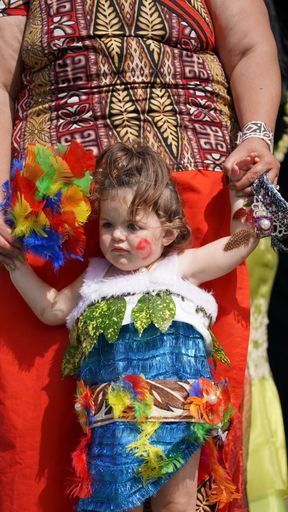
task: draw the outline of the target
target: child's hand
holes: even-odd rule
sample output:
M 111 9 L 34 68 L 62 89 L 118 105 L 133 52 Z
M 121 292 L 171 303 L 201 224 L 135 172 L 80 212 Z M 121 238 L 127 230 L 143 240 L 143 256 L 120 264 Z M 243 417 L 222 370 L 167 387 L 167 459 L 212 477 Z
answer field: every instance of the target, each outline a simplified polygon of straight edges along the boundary
M 258 153 L 250 153 L 249 155 L 239 160 L 232 165 L 230 176 L 230 181 L 239 181 L 245 174 L 247 172 L 253 167 L 253 165 L 259 162 L 259 158 L 257 154 Z
M 267 173 L 268 179 L 276 187 L 279 173 L 280 165 L 276 158 L 270 151 L 266 142 L 261 139 L 251 138 L 245 140 L 235 148 L 227 158 L 223 164 L 223 169 L 225 173 L 230 179 L 230 187 L 237 191 L 241 191 L 245 196 L 249 196 L 253 195 L 253 191 L 251 190 L 251 186 L 262 174 Z M 249 163 L 245 162 L 245 159 L 251 157 L 252 155 L 251 166 L 252 167 L 247 170 Z M 256 158 L 255 163 L 253 163 L 253 156 Z
M 24 256 L 20 254 L 17 258 L 10 259 L 9 261 L 10 262 L 5 264 L 5 268 L 10 272 L 14 272 L 16 270 L 21 270 L 26 263 L 25 257 Z

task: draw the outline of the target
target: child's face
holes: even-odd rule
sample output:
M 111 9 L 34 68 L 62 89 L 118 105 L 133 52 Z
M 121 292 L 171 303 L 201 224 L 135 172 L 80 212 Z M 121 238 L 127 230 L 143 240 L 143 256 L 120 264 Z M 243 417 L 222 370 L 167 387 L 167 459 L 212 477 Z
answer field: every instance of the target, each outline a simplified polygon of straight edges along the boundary
M 111 264 L 120 269 L 126 271 L 133 271 L 146 266 L 158 259 L 161 255 L 165 246 L 171 243 L 171 236 L 168 240 L 167 232 L 154 212 L 144 211 L 133 222 L 129 213 L 129 206 L 133 197 L 133 191 L 128 188 L 122 188 L 109 194 L 101 201 L 100 208 L 100 246 L 104 256 Z

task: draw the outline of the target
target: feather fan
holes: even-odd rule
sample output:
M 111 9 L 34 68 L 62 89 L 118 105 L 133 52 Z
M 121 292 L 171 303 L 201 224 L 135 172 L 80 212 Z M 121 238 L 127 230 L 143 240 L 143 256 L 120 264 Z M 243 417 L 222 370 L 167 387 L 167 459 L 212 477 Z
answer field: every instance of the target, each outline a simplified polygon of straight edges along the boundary
M 12 234 L 22 245 L 24 253 L 41 258 L 43 261 L 50 260 L 56 272 L 68 259 L 83 259 L 86 242 L 84 226 L 91 212 L 89 197 L 89 192 L 92 175 L 95 165 L 95 158 L 91 150 L 87 150 L 73 140 L 69 146 L 58 145 L 56 149 L 51 146 L 39 144 L 30 144 L 27 148 L 26 159 L 14 160 L 12 164 L 10 181 L 6 181 L 3 186 L 4 199 L 0 205 L 6 221 L 12 229 Z

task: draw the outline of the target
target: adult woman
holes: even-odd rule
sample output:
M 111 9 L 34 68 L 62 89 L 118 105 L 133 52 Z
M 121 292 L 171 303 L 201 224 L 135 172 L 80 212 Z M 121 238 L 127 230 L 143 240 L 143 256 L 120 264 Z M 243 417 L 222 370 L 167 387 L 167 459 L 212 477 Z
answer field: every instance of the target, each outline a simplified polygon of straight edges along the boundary
M 160 1 L 146 0 L 131 2 L 64 0 L 6 1 L 1 22 L 1 61 L 6 63 L 2 80 L 2 99 L 6 117 L 1 117 L 3 135 L 1 149 L 3 179 L 9 174 L 10 142 L 13 121 L 10 97 L 18 98 L 13 134 L 14 151 L 23 154 L 28 142 L 68 143 L 74 138 L 98 152 L 115 140 L 140 137 L 163 155 L 175 171 L 175 177 L 186 206 L 186 214 L 193 230 L 194 224 L 203 227 L 194 232 L 194 244 L 198 245 L 228 232 L 229 219 L 228 192 L 224 185 L 222 166 L 231 177 L 239 180 L 234 186 L 239 189 L 246 189 L 256 177 L 267 170 L 272 181 L 276 179 L 278 166 L 266 143 L 254 129 L 228 158 L 231 148 L 231 133 L 236 126 L 225 76 L 215 52 L 215 34 L 218 52 L 233 92 L 234 102 L 240 126 L 244 127 L 249 121 L 260 120 L 273 130 L 279 99 L 279 75 L 275 46 L 262 0 L 242 0 L 241 5 L 227 0 L 193 1 Z M 71 414 L 71 403 L 65 406 L 70 412 L 63 411 L 63 400 L 71 392 L 69 383 L 59 385 L 59 364 L 64 345 L 64 333 L 57 330 L 44 331 L 34 319 L 27 319 L 25 332 L 30 344 L 21 343 L 23 332 L 19 333 L 15 320 L 15 307 L 24 308 L 19 297 L 13 298 L 4 270 L 0 280 L 10 307 L 1 315 L 3 355 L 3 390 L 6 394 L 6 407 L 17 396 L 12 419 L 8 409 L 3 409 L 6 457 L 2 457 L 3 489 L 13 487 L 14 496 L 3 496 L 3 510 L 21 510 L 70 510 L 63 491 L 68 455 L 74 437 L 69 433 L 64 459 L 62 446 L 67 435 L 65 414 Z M 235 409 L 239 409 L 246 357 L 245 326 L 248 330 L 248 290 L 245 267 L 241 268 L 221 282 L 211 284 L 220 304 L 220 320 L 215 330 L 237 370 L 233 367 L 231 382 Z M 17 471 L 7 470 L 16 437 L 21 464 L 25 467 L 26 479 L 18 486 Z M 242 177 L 234 163 L 252 151 L 256 151 L 261 161 Z M 6 228 L 2 224 L 1 261 L 5 263 L 13 247 Z M 20 63 L 20 47 L 22 39 L 23 85 L 18 96 L 14 85 L 19 83 Z M 31 390 L 31 403 L 25 404 L 19 393 L 24 385 Z M 230 468 L 238 468 L 238 448 L 229 455 Z M 57 276 L 57 286 L 62 287 L 70 270 L 68 265 L 64 273 Z M 189 197 L 198 198 L 198 211 L 189 210 Z M 21 13 L 29 15 L 25 31 L 24 19 L 8 16 Z M 41 275 L 55 282 L 54 275 L 47 276 L 47 269 L 41 269 Z M 50 429 L 56 417 L 59 424 L 54 432 Z M 12 437 L 8 436 L 11 418 L 13 422 Z M 72 273 L 80 272 L 79 266 L 73 266 Z M 51 450 L 59 459 L 51 461 Z M 17 368 L 21 370 L 15 378 L 15 358 Z M 239 501 L 238 510 L 245 508 Z M 241 438 L 240 426 L 236 435 Z M 4 323 L 9 325 L 4 333 Z M 27 462 L 27 450 L 31 457 Z

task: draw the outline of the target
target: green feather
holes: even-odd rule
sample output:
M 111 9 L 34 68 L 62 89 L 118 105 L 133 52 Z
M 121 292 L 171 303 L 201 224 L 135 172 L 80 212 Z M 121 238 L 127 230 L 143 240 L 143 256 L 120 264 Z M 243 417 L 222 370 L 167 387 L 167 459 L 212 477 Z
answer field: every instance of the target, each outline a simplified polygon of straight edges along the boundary
M 84 191 L 85 195 L 87 196 L 89 195 L 91 180 L 92 182 L 92 176 L 90 172 L 88 171 L 87 170 L 83 178 L 75 179 L 73 180 L 73 184 L 74 184 Z
M 189 437 L 196 442 L 204 443 L 207 437 L 213 428 L 216 428 L 212 425 L 213 426 L 206 424 L 208 423 L 200 423 L 196 422 L 190 424 L 191 431 L 191 435 Z
M 41 198 L 46 195 L 49 195 L 49 192 L 55 180 L 57 168 L 53 163 L 50 157 L 53 157 L 53 153 L 52 149 L 38 144 L 35 147 L 35 160 L 41 167 L 45 172 L 37 181 L 36 185 L 38 190 L 37 195 Z
M 172 473 L 173 472 L 178 470 L 184 465 L 184 461 L 180 454 L 176 454 L 172 456 L 166 456 L 167 460 L 163 466 L 162 469 L 162 474 Z

